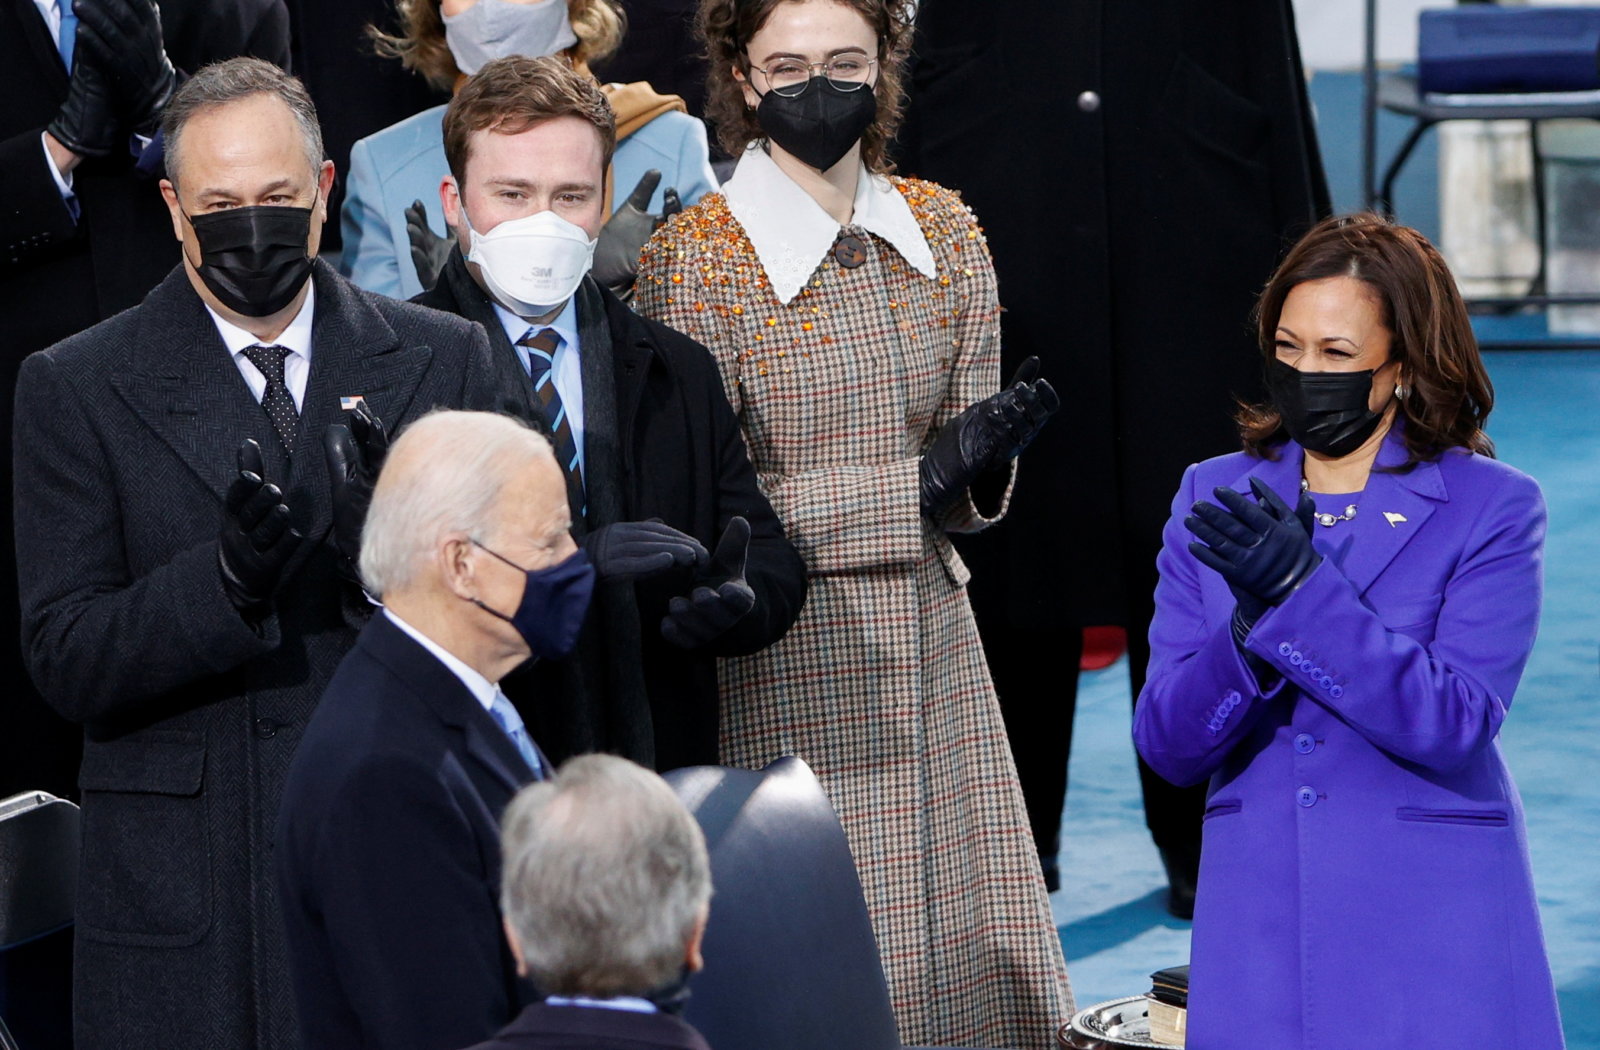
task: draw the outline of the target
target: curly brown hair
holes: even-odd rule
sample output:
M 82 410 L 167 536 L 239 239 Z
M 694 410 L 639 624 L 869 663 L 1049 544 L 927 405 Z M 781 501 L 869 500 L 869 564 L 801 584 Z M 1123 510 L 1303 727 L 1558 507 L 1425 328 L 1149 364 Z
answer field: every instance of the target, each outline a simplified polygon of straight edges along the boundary
M 423 75 L 435 88 L 451 91 L 462 74 L 446 43 L 440 0 L 395 0 L 401 31 L 392 34 L 370 24 L 365 28 L 379 55 L 399 59 L 406 68 Z M 574 65 L 586 66 L 610 56 L 620 45 L 626 29 L 625 15 L 614 0 L 568 0 L 568 16 L 578 42 L 565 53 Z
M 706 84 L 706 117 L 713 126 L 724 150 L 737 158 L 749 143 L 766 137 L 743 95 L 741 82 L 733 76 L 735 68 L 746 77 L 751 70 L 746 48 L 779 4 L 806 0 L 700 0 L 695 25 L 710 63 Z M 862 157 L 869 171 L 882 174 L 894 170 L 887 152 L 904 112 L 904 65 L 909 51 L 914 5 L 910 0 L 829 0 L 859 12 L 879 40 L 876 118 L 862 136 Z
M 1391 336 L 1391 359 L 1398 361 L 1409 395 L 1399 400 L 1408 459 L 1398 470 L 1405 471 L 1456 446 L 1493 457 L 1493 445 L 1483 429 L 1493 405 L 1493 391 L 1459 290 L 1444 258 L 1422 234 L 1378 214 L 1364 213 L 1324 220 L 1306 234 L 1290 251 L 1264 289 L 1254 315 L 1263 362 L 1275 359 L 1276 333 L 1284 303 L 1291 289 L 1305 282 L 1340 276 L 1356 278 L 1369 286 L 1379 303 L 1382 321 Z M 1269 404 L 1243 404 L 1236 416 L 1246 452 L 1272 460 L 1287 437 L 1279 412 Z

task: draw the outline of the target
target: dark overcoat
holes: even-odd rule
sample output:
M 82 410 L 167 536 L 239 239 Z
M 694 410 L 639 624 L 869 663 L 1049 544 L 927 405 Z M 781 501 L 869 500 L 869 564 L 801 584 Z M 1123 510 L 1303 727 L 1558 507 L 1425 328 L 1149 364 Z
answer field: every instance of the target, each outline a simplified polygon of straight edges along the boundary
M 1040 628 L 1123 622 L 1143 632 L 1154 584 L 1154 563 L 1171 491 L 1189 462 L 1239 446 L 1230 418 L 1234 394 L 1255 391 L 1260 369 L 1248 322 L 1252 304 L 1287 243 L 1329 207 L 1296 48 L 1290 0 L 1217 3 L 1201 0 L 926 0 L 919 8 L 910 108 L 901 138 L 900 169 L 958 190 L 984 223 L 1001 285 L 1004 377 L 1034 354 L 1066 405 L 1031 447 L 1004 526 L 963 543 L 975 576 L 1003 579 L 1006 621 Z
M 781 638 L 799 614 L 807 589 L 805 566 L 759 487 L 715 362 L 702 344 L 664 325 L 640 316 L 587 278 L 578 293 L 585 413 L 586 494 L 569 493 L 574 508 L 587 501 L 589 514 L 574 523 L 577 537 L 616 521 L 658 518 L 712 548 L 733 516 L 744 516 L 752 528 L 746 577 L 756 594 L 755 608 L 728 632 L 700 649 L 683 650 L 663 640 L 659 628 L 670 598 L 686 591 L 684 587 L 602 580 L 577 652 L 566 661 L 533 663 L 507 679 L 505 688 L 542 746 L 557 760 L 589 750 L 613 751 L 660 770 L 718 762 L 718 695 L 715 657 L 755 653 Z M 548 432 L 531 383 L 489 299 L 472 278 L 456 249 L 434 288 L 413 301 L 464 316 L 483 325 L 491 342 L 500 407 Z
M 361 396 L 395 429 L 435 406 L 492 408 L 486 341 L 473 325 L 360 291 L 318 261 L 311 370 L 292 467 L 183 269 L 175 269 L 140 305 L 26 360 L 19 379 L 16 434 L 17 534 L 26 659 L 46 702 L 84 730 L 82 863 L 76 935 L 75 1028 L 80 1048 L 288 1048 L 296 1039 L 268 846 L 287 765 L 314 706 L 371 607 L 339 574 L 320 434 L 343 415 L 340 397 Z M 252 629 L 227 600 L 218 573 L 217 535 L 238 445 L 257 438 L 308 542 L 290 563 L 271 616 Z
M 501 814 L 518 789 L 535 778 L 508 735 L 454 673 L 385 615 L 374 615 L 340 665 L 310 722 L 286 782 L 277 829 L 276 862 L 304 1050 L 454 1050 L 487 1037 L 507 1022 L 533 993 L 516 975 L 516 965 L 502 932 L 499 907 Z
M 76 221 L 62 200 L 39 139 L 67 96 L 69 78 L 58 51 L 32 0 L 0 0 L 0 179 L 0 396 L 0 434 L 11 434 L 10 412 L 17 370 L 25 357 L 135 304 L 179 261 L 178 245 L 155 179 L 137 170 L 129 151 L 84 161 L 71 175 L 79 212 Z M 77 731 L 49 714 L 34 694 L 13 641 L 19 632 L 11 547 L 10 451 L 0 456 L 0 684 L 15 695 L 0 713 L 0 798 L 25 788 L 71 793 L 77 762 Z M 286 66 L 289 57 L 287 15 L 281 0 L 166 0 L 161 5 L 164 40 L 171 61 L 190 73 L 207 63 L 247 53 Z

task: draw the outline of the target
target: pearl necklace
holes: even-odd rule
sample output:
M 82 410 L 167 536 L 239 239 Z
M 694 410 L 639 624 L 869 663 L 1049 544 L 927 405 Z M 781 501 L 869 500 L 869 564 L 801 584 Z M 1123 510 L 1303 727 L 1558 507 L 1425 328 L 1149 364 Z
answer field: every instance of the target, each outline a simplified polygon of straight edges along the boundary
M 1357 516 L 1357 505 L 1349 504 L 1342 515 L 1336 515 L 1324 512 L 1315 512 L 1314 517 L 1318 524 L 1325 527 L 1332 527 L 1341 522 L 1352 520 Z M 1309 491 L 1309 482 L 1303 477 L 1300 484 L 1300 491 L 1304 493 Z

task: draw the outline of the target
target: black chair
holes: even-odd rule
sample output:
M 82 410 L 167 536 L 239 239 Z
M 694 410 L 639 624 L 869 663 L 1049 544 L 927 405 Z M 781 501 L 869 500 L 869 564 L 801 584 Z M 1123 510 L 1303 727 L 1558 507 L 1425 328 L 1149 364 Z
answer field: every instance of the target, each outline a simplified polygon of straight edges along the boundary
M 1375 28 L 1379 0 L 1366 0 L 1362 165 L 1367 208 L 1394 216 L 1394 182 L 1429 128 L 1453 120 L 1524 120 L 1529 122 L 1538 260 L 1538 270 L 1523 295 L 1473 297 L 1467 300 L 1469 309 L 1502 312 L 1521 308 L 1600 304 L 1600 294 L 1550 294 L 1547 289 L 1548 237 L 1543 156 L 1539 147 L 1538 122 L 1554 119 L 1600 119 L 1600 90 L 1465 93 L 1445 94 L 1422 91 L 1415 76 L 1402 73 L 1380 75 L 1377 69 Z M 1381 110 L 1413 120 L 1412 127 L 1379 176 L 1377 172 L 1377 113 Z M 1482 349 L 1544 348 L 1555 344 L 1573 349 L 1600 346 L 1600 339 L 1481 340 Z
M 785 756 L 760 771 L 698 766 L 666 773 L 666 778 L 706 832 L 715 890 L 704 945 L 705 969 L 693 979 L 685 1015 L 713 1047 L 799 1050 L 905 1050 L 899 1038 L 865 900 L 844 832 L 819 782 L 801 759 Z
M 79 810 L 76 805 L 43 792 L 26 792 L 0 801 L 0 953 L 7 953 L 70 926 L 74 921 L 79 852 Z M 31 983 L 59 981 L 63 990 L 71 980 L 65 965 L 59 974 L 29 973 Z M 0 1018 L 0 1049 L 18 1050 L 11 1033 Z

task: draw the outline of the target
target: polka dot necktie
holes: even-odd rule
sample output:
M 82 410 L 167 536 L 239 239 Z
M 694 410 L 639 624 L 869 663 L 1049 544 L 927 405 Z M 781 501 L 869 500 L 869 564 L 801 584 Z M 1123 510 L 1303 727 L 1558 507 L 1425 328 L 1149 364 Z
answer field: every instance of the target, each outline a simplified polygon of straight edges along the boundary
M 261 402 L 287 453 L 293 454 L 299 413 L 285 383 L 285 361 L 292 351 L 286 347 L 274 345 L 268 346 L 257 344 L 246 348 L 241 352 L 265 378 L 266 386 Z
M 561 337 L 554 329 L 530 330 L 517 343 L 528 350 L 528 365 L 536 396 L 552 434 L 552 444 L 558 461 L 563 467 L 576 491 L 580 493 L 584 491 L 577 446 L 570 423 L 553 379 L 553 356 L 561 343 Z M 584 506 L 579 511 L 580 516 L 587 510 Z

